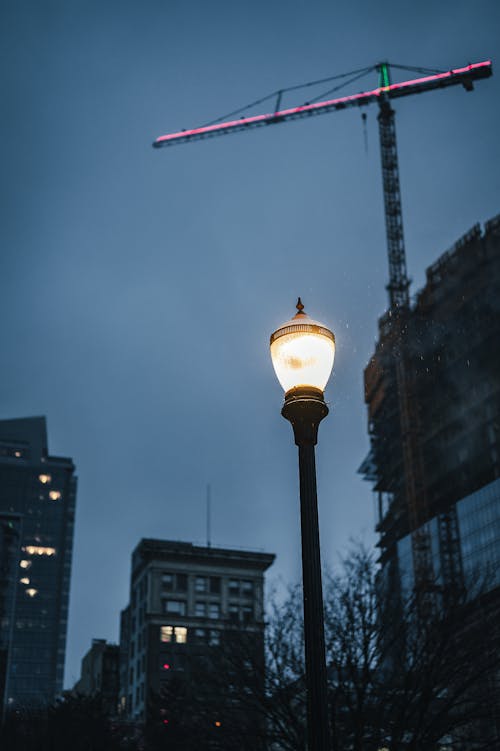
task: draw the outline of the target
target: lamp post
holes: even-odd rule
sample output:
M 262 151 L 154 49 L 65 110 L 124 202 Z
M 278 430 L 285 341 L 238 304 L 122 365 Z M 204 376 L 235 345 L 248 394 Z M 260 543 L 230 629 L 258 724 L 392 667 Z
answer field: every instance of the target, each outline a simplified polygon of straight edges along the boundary
M 316 482 L 315 451 L 319 423 L 328 413 L 323 393 L 332 371 L 335 351 L 335 336 L 330 330 L 307 315 L 299 297 L 297 305 L 297 314 L 273 333 L 270 338 L 271 356 L 276 374 L 285 392 L 285 399 L 281 414 L 292 424 L 299 457 L 304 623 L 306 669 L 307 725 L 308 751 L 329 751 L 329 727 L 322 588 Z

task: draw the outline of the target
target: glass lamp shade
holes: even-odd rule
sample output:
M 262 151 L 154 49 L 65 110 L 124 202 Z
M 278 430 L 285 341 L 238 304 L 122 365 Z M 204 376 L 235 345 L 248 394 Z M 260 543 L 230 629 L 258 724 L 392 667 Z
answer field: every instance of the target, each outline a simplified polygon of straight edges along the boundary
M 291 320 L 285 323 L 272 334 L 270 340 L 271 357 L 277 377 L 285 392 L 298 387 L 311 387 L 324 391 L 330 376 L 333 366 L 335 351 L 335 338 L 333 333 L 319 322 L 313 320 L 303 312 L 303 306 L 299 298 L 297 306 L 298 312 Z

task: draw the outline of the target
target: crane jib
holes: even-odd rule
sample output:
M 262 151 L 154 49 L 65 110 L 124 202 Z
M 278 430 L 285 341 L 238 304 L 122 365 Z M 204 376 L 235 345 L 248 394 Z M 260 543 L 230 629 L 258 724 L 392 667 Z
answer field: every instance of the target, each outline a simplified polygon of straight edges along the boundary
M 274 124 L 356 106 L 362 106 L 376 101 L 380 101 L 381 97 L 392 99 L 454 85 L 461 84 L 470 90 L 473 81 L 491 76 L 492 72 L 492 63 L 488 60 L 446 72 L 434 74 L 377 88 L 372 90 L 325 101 L 313 103 L 265 114 L 257 115 L 164 135 L 154 141 L 153 146 L 158 148 L 214 136 L 227 134 L 266 125 Z

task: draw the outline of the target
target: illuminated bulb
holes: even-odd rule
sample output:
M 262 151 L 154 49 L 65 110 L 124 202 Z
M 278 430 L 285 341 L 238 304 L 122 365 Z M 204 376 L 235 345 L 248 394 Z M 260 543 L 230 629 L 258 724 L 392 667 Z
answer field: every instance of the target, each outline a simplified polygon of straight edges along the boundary
M 26 577 L 24 577 L 20 579 L 20 581 L 21 583 L 27 585 L 30 583 L 30 579 Z
M 52 490 L 49 493 L 49 495 L 50 499 L 55 501 L 60 499 L 61 498 L 61 494 L 60 491 Z
M 221 727 L 221 722 L 219 721 L 215 721 L 214 724 L 217 727 Z
M 32 598 L 37 594 L 38 590 L 34 588 L 30 588 L 26 589 L 26 594 L 30 597 Z
M 333 333 L 319 322 L 313 320 L 303 312 L 303 306 L 299 297 L 297 305 L 297 314 L 274 332 L 270 337 L 271 356 L 274 368 L 279 381 L 286 393 L 297 387 L 311 387 L 323 392 L 329 379 L 333 366 L 335 351 L 335 338 Z
M 164 670 L 168 670 L 170 669 L 170 665 L 168 663 L 164 663 L 166 664 L 163 664 L 163 668 Z
M 50 483 L 51 479 L 51 476 L 47 474 L 40 474 L 38 479 L 42 484 L 46 484 Z
M 20 565 L 21 568 L 26 569 L 30 568 L 31 564 L 31 561 L 27 560 L 21 560 L 19 565 Z

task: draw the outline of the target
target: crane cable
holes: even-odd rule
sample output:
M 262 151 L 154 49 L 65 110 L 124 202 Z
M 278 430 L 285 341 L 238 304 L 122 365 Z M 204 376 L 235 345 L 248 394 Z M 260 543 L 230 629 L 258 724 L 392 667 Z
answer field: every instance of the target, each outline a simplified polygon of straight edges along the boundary
M 332 81 L 349 78 L 350 79 L 303 103 L 305 105 L 311 104 L 320 101 L 324 98 L 361 78 L 371 72 L 377 69 L 376 65 L 364 68 L 355 70 L 348 72 L 277 90 L 267 95 L 206 123 L 202 127 L 208 127 L 233 117 L 247 111 L 256 106 L 271 99 L 275 99 L 277 103 L 275 110 L 277 110 L 281 101 L 282 95 L 289 92 L 311 87 Z M 434 74 L 446 72 L 438 69 L 401 65 L 399 64 L 387 63 L 389 67 L 425 74 Z

